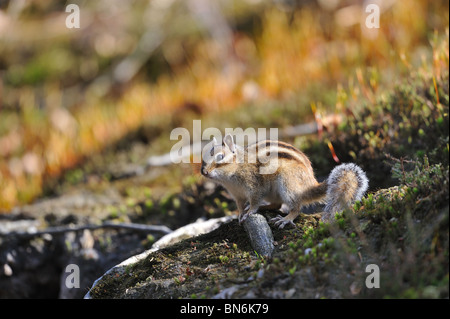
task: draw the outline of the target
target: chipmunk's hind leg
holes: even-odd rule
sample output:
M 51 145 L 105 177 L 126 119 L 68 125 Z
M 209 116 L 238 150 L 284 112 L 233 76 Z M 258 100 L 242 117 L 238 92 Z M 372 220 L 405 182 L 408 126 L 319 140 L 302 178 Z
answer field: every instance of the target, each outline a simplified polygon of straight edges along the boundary
M 294 221 L 296 219 L 300 212 L 301 203 L 297 201 L 298 197 L 294 197 L 294 199 L 290 198 L 285 198 L 281 208 L 282 213 L 286 214 L 288 215 L 284 216 L 279 215 L 276 217 L 271 219 L 270 221 L 280 228 L 284 228 L 287 224 L 292 224 L 290 225 L 295 226 Z
M 288 215 L 283 217 L 284 216 L 279 215 L 276 217 L 271 219 L 271 223 L 272 221 L 276 227 L 277 226 L 281 229 L 285 227 L 288 224 L 290 224 L 294 226 L 295 228 L 295 225 L 293 221 L 298 217 L 299 213 L 299 211 L 293 210 L 291 210 Z
M 286 204 L 283 203 L 279 209 L 283 214 L 288 215 L 290 213 L 289 208 Z
M 280 215 L 270 220 L 275 223 L 274 224 L 280 228 L 284 228 L 288 224 L 295 226 L 294 221 L 299 215 L 302 207 L 312 204 L 312 203 L 320 201 L 324 196 L 326 188 L 321 184 L 317 184 L 312 187 L 307 189 L 303 192 L 294 194 L 292 197 L 285 198 L 285 203 L 284 203 L 281 211 L 290 213 L 284 217 Z

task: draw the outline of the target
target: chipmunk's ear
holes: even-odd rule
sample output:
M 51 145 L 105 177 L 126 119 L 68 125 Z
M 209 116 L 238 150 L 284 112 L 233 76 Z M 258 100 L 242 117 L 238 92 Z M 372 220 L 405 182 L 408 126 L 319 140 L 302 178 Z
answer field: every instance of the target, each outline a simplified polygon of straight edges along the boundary
M 214 135 L 213 140 L 213 145 L 220 145 Z
M 235 144 L 233 138 L 231 134 L 227 134 L 224 138 L 223 141 L 225 145 L 226 146 L 234 153 L 236 149 Z

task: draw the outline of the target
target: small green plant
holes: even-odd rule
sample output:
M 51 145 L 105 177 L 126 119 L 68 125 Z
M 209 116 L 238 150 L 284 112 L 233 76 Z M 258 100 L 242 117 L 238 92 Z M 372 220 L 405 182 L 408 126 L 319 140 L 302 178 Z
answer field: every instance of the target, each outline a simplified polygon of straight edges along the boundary
M 294 275 L 295 271 L 296 271 L 297 267 L 295 264 L 293 267 L 289 269 L 289 273 L 291 276 Z
M 228 263 L 230 260 L 231 259 L 227 256 L 221 255 L 219 257 L 220 262 L 224 264 Z

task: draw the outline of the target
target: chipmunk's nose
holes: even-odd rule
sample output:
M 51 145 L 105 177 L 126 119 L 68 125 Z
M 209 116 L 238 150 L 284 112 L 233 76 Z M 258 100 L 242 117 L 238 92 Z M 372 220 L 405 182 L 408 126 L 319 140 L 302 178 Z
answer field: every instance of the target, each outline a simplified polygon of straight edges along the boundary
M 203 160 L 202 163 L 201 170 L 200 170 L 202 175 L 206 176 L 207 174 L 208 176 L 208 173 L 205 167 L 205 163 L 206 164 Z

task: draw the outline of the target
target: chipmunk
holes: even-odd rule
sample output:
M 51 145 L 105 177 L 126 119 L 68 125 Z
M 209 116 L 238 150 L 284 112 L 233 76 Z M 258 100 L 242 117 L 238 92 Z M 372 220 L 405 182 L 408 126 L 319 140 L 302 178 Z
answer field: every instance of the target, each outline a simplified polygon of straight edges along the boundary
M 322 220 L 329 220 L 333 213 L 343 210 L 362 198 L 368 187 L 368 180 L 363 170 L 358 166 L 352 163 L 342 164 L 334 168 L 326 181 L 319 183 L 316 179 L 309 159 L 305 154 L 293 146 L 285 142 L 265 140 L 250 145 L 245 148 L 234 143 L 233 137 L 228 133 L 224 138 L 222 143 L 218 143 L 215 138 L 211 150 L 203 156 L 201 174 L 226 188 L 236 202 L 239 212 L 239 222 L 242 223 L 246 218 L 260 209 L 279 209 L 288 216 L 279 215 L 270 221 L 280 228 L 288 224 L 294 225 L 294 220 L 300 213 L 301 207 L 315 203 L 321 203 L 325 204 Z M 268 156 L 273 153 L 277 156 Z

